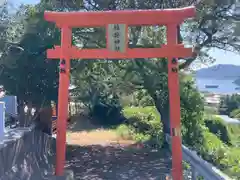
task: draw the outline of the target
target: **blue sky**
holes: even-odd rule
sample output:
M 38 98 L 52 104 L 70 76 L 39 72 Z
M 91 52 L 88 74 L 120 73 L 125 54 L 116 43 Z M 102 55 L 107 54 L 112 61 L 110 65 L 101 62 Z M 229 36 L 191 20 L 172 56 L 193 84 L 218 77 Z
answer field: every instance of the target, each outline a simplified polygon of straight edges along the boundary
M 211 54 L 216 60 L 215 64 L 231 64 L 240 65 L 240 55 L 239 55 L 235 53 L 227 52 L 220 50 L 215 50 L 211 51 Z
M 212 54 L 210 55 L 216 59 L 216 62 L 213 64 L 231 64 L 240 65 L 240 55 L 234 53 L 222 51 L 223 50 L 212 50 L 210 54 Z M 18 1 L 18 3 L 34 4 L 40 2 L 40 0 L 12 0 L 10 1 L 14 2 Z
M 9 1 L 20 3 L 20 4 L 23 3 L 30 4 L 34 4 L 40 2 L 40 0 L 11 0 Z

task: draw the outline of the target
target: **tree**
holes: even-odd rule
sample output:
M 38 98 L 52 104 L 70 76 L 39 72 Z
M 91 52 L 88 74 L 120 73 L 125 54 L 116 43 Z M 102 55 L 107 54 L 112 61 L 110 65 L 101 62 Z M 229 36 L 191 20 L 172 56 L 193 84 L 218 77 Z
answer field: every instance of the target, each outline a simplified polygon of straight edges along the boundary
M 6 67 L 11 68 L 13 65 L 14 64 L 7 61 L 9 59 L 1 58 L 4 57 L 10 52 L 16 56 L 20 55 L 19 54 L 22 50 L 22 48 L 18 46 L 18 45 L 14 40 L 17 38 L 16 31 L 19 30 L 19 27 L 16 22 L 18 21 L 17 17 L 15 16 L 11 13 L 9 13 L 9 9 L 13 10 L 14 12 L 14 8 L 8 1 L 4 1 L 6 2 L 0 4 L 0 15 L 1 19 L 0 26 L 0 52 L 1 56 L 0 71 L 0 75 L 3 68 L 4 69 Z
M 49 106 L 51 100 L 57 101 L 58 77 L 58 61 L 50 61 L 46 59 L 46 49 L 50 48 L 55 44 L 59 42 L 59 31 L 42 19 L 43 11 L 39 11 L 33 6 L 22 6 L 16 14 L 15 14 L 18 18 L 11 27 L 9 32 L 10 32 L 12 36 L 11 42 L 14 42 L 16 48 L 11 48 L 3 53 L 1 57 L 1 62 L 7 62 L 8 66 L 4 64 L 2 66 L 2 73 L 0 77 L 0 84 L 2 84 L 9 94 L 18 96 L 18 101 L 21 125 L 23 125 L 28 122 L 24 120 L 24 104 L 27 104 L 29 108 L 35 107 L 38 111 L 43 104 Z M 22 51 L 18 52 L 19 47 Z
M 222 97 L 220 102 L 219 111 L 221 114 L 230 115 L 232 111 L 238 109 L 240 106 L 240 95 L 236 94 L 232 94 L 234 95 L 229 95 Z
M 48 61 L 45 53 L 46 49 L 51 48 L 55 43 L 59 42 L 59 32 L 46 22 L 40 18 L 43 14 L 40 12 L 36 12 L 36 8 L 29 6 L 23 8 L 25 13 L 22 17 L 23 25 L 23 30 L 21 38 L 18 42 L 18 44 L 24 51 L 18 56 L 13 56 L 14 52 L 10 52 L 5 56 L 1 59 L 8 59 L 9 62 L 15 62 L 15 67 L 7 68 L 9 67 L 4 68 L 2 76 L 0 77 L 0 81 L 4 86 L 10 94 L 17 95 L 20 100 L 24 100 L 26 102 L 30 102 L 36 105 L 41 105 L 44 98 L 47 101 L 52 100 L 56 100 L 57 95 L 57 87 L 58 71 L 57 66 L 58 62 Z

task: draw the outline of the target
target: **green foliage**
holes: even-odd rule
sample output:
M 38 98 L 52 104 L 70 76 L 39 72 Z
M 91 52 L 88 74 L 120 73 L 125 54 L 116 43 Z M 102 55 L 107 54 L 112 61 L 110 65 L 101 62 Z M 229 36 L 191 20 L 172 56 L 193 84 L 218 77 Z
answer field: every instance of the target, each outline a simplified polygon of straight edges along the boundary
M 238 124 L 227 124 L 227 128 L 231 138 L 232 145 L 236 147 L 239 147 L 240 145 L 240 125 Z
M 114 105 L 119 105 L 119 101 L 122 96 L 126 92 L 130 93 L 135 89 L 131 90 L 125 85 L 128 84 L 123 81 L 124 72 L 116 66 L 115 66 L 113 62 L 105 60 L 81 60 L 75 64 L 75 67 L 72 72 L 72 82 L 76 87 L 74 90 L 73 94 L 91 110 L 95 104 L 100 102 L 109 104 Z
M 133 138 L 137 141 L 144 142 L 148 141 L 149 142 L 153 142 L 153 141 L 160 146 L 162 145 L 163 141 L 163 132 L 159 114 L 156 108 L 149 106 L 151 107 L 126 107 L 122 110 L 124 115 L 127 119 L 126 123 L 129 128 L 131 130 Z
M 227 146 L 215 135 L 212 133 L 207 130 L 209 129 L 205 129 L 204 133 L 204 139 L 201 151 L 201 153 L 204 159 L 215 164 L 219 164 L 220 160 L 224 157 L 225 153 L 224 155 Z
M 225 152 L 225 156 L 223 157 L 219 163 L 221 165 L 219 165 L 223 171 L 224 172 L 234 178 L 239 179 L 240 179 L 240 152 L 239 148 L 227 148 Z
M 193 148 L 197 149 L 202 142 L 203 137 L 202 134 L 202 130 L 201 126 L 203 121 L 201 115 L 202 117 L 202 112 L 197 112 L 193 111 L 189 108 L 193 108 L 194 105 L 189 105 L 191 106 L 187 107 L 186 106 L 181 109 L 182 121 L 182 131 L 183 143 Z M 147 121 L 152 122 L 150 123 L 155 122 L 154 126 L 153 128 L 160 124 L 160 116 L 158 110 L 152 106 L 148 107 L 134 107 L 124 108 L 123 113 L 124 111 L 124 116 L 128 119 L 130 119 L 127 121 L 132 123 L 129 123 L 135 125 L 140 132 L 146 131 L 147 127 L 145 127 L 147 123 L 141 123 Z M 194 96 L 196 101 L 198 101 L 198 94 L 193 93 Z M 150 121 L 150 119 L 155 119 L 155 121 Z M 190 91 L 188 95 L 191 95 Z
M 116 128 L 116 132 L 118 136 L 122 139 L 127 140 L 131 140 L 133 137 L 133 133 L 134 133 L 132 129 L 128 126 L 126 124 L 122 124 L 120 125 Z
M 235 109 L 230 113 L 230 117 L 233 118 L 240 119 L 240 109 Z
M 18 13 L 19 17 L 18 22 L 22 28 L 18 30 L 20 37 L 14 39 L 23 50 L 21 53 L 16 55 L 16 53 L 12 51 L 8 52 L 1 57 L 2 60 L 14 64 L 14 66 L 4 68 L 0 77 L 0 82 L 4 87 L 8 93 L 16 95 L 18 99 L 23 101 L 32 103 L 35 107 L 40 105 L 44 102 L 49 104 L 51 100 L 57 101 L 58 87 L 58 72 L 57 68 L 58 62 L 54 61 L 47 60 L 46 57 L 45 51 L 53 45 L 58 43 L 60 39 L 59 35 L 59 31 L 54 28 L 54 26 L 46 22 L 43 18 L 43 9 L 39 9 L 33 6 L 24 6 L 19 10 L 23 13 Z
M 214 116 L 210 116 L 206 119 L 205 120 L 205 124 L 207 128 L 208 126 L 209 131 L 214 134 L 218 136 L 221 140 L 222 141 L 227 144 L 231 145 L 232 144 L 231 140 L 231 136 L 229 132 L 228 131 L 227 125 L 225 124 L 221 118 Z
M 240 159 L 240 152 L 238 148 L 235 148 L 229 147 L 220 140 L 217 136 L 213 134 L 207 129 L 205 129 L 203 135 L 204 133 L 204 142 L 201 148 L 200 155 L 206 160 L 212 163 L 217 167 L 223 171 L 225 173 L 234 178 L 239 179 L 240 177 L 240 169 L 239 165 Z
M 234 95 L 228 95 L 221 98 L 221 102 L 219 108 L 220 115 L 221 114 L 231 115 L 229 114 L 234 110 L 239 108 L 240 104 L 240 95 L 236 94 L 232 94 Z
M 127 96 L 123 96 L 122 99 L 123 106 L 142 106 L 140 107 L 153 106 L 154 104 L 154 102 L 152 98 L 147 92 L 147 91 L 143 89 L 141 90 L 137 90 L 135 91 L 131 94 Z
M 214 134 L 219 137 L 222 141 L 228 145 L 234 146 L 237 147 L 240 145 L 240 125 L 236 124 L 226 123 L 219 117 L 211 115 L 207 115 L 204 119 L 205 119 L 205 123 L 206 127 L 208 127 L 210 132 Z
M 125 107 L 123 110 L 124 116 L 127 118 L 132 118 L 130 117 L 136 116 L 141 117 L 141 115 L 145 117 L 145 115 L 149 117 L 148 121 L 149 120 L 151 119 L 149 118 L 154 118 L 154 120 L 155 122 L 160 121 L 160 117 L 159 113 L 156 108 L 152 106 L 147 106 L 149 107 Z
M 145 133 L 150 135 L 154 139 L 159 138 L 163 138 L 162 126 L 160 122 L 160 116 L 158 111 L 155 107 L 151 106 L 147 107 L 124 107 L 123 112 L 124 116 L 129 120 L 127 121 L 130 126 L 134 128 L 136 133 L 140 133 L 145 132 Z M 198 149 L 197 144 L 198 145 L 202 142 L 203 138 L 202 133 L 201 122 L 198 124 L 194 124 L 194 118 L 193 121 L 186 121 L 182 123 L 182 125 L 183 143 L 187 144 L 193 148 Z M 191 115 L 183 114 L 183 118 L 185 118 L 192 117 L 197 119 L 196 114 Z M 187 113 L 187 111 L 184 112 Z
M 204 106 L 202 98 L 200 94 L 197 90 L 198 89 L 194 88 L 193 81 L 185 80 L 185 82 L 183 78 L 180 91 L 181 99 L 181 113 L 182 133 L 182 139 L 184 144 L 195 149 L 197 149 L 202 143 L 203 136 L 202 133 L 203 118 L 204 110 Z

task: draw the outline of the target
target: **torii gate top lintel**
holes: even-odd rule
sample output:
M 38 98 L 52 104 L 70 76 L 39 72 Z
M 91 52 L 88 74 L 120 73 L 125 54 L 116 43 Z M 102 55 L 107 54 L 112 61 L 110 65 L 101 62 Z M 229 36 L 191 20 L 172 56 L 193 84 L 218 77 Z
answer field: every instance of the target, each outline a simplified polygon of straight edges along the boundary
M 48 58 L 53 59 L 57 59 L 61 58 L 68 59 L 91 59 L 95 58 L 102 59 L 120 59 L 143 58 L 155 58 L 168 57 L 172 55 L 172 52 L 175 52 L 175 57 L 188 57 L 192 55 L 192 48 L 184 48 L 184 44 L 177 44 L 177 26 L 182 23 L 186 19 L 195 16 L 195 7 L 191 7 L 172 9 L 150 10 L 132 10 L 110 11 L 75 12 L 44 12 L 45 19 L 50 22 L 55 22 L 62 32 L 62 46 L 57 46 L 53 49 L 48 49 L 47 54 Z M 128 48 L 128 27 L 131 26 L 154 25 L 165 25 L 167 28 L 167 45 L 163 45 L 158 48 L 136 48 L 132 49 Z M 103 49 L 79 49 L 75 46 L 71 46 L 71 33 L 73 27 L 105 27 L 106 29 L 107 48 Z M 111 40 L 109 34 L 109 26 L 118 24 L 123 26 L 122 37 L 117 38 Z M 122 41 L 117 45 L 122 50 L 111 50 L 111 46 L 116 46 L 113 42 Z M 60 50 L 64 47 L 64 53 Z
M 47 11 L 44 13 L 44 17 L 47 21 L 56 23 L 58 27 L 62 27 L 66 26 L 71 27 L 87 27 L 91 26 L 93 27 L 102 26 L 110 24 L 117 24 L 140 25 L 162 25 L 172 23 L 178 24 L 182 22 L 187 18 L 192 18 L 195 14 L 195 7 L 191 6 L 189 7 L 173 9 L 165 9 L 143 10 L 130 10 L 108 11 L 101 11 L 79 12 L 53 12 Z

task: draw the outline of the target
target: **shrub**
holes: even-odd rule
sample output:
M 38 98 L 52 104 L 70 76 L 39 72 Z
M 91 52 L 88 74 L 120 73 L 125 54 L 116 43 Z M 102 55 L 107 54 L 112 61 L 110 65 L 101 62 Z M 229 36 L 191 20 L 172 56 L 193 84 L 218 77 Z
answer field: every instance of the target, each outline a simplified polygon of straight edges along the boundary
M 240 119 L 240 109 L 236 109 L 234 110 L 230 113 L 230 117 L 233 118 Z
M 155 119 L 151 119 L 155 121 L 160 121 L 160 116 L 157 110 L 154 106 L 148 106 L 146 107 L 126 107 L 123 109 L 123 113 L 126 118 L 130 118 L 136 116 L 140 117 L 142 116 L 139 116 L 139 112 L 142 115 L 150 115 Z
M 151 106 L 147 107 L 128 107 L 124 108 L 123 113 L 124 115 L 127 119 L 126 123 L 130 129 L 133 129 L 133 136 L 136 141 L 146 142 L 147 141 L 159 141 L 157 142 L 160 147 L 163 142 L 163 135 L 162 124 L 160 120 L 160 116 L 156 108 Z
M 123 113 L 126 118 L 128 119 L 127 121 L 128 125 L 130 125 L 134 127 L 136 133 L 142 133 L 146 134 L 151 135 L 151 141 L 158 141 L 162 143 L 163 141 L 163 135 L 162 124 L 161 122 L 159 113 L 157 109 L 153 106 L 150 106 L 146 107 L 127 107 L 123 109 Z M 188 121 L 186 120 L 190 118 L 193 119 L 197 119 L 198 117 L 197 118 L 198 113 L 194 113 L 190 115 L 187 111 L 182 111 L 182 125 L 183 143 L 193 148 L 198 148 L 199 144 L 202 144 L 202 137 L 201 122 L 200 122 L 196 120 Z
M 208 161 L 230 176 L 237 179 L 240 179 L 240 149 L 236 148 L 229 147 L 219 139 L 216 135 L 212 133 L 207 129 L 205 129 L 203 135 L 204 133 L 204 142 L 200 150 L 200 153 L 204 159 Z
M 198 148 L 202 143 L 203 139 L 202 130 L 203 122 L 203 118 L 198 116 L 200 114 L 196 113 L 191 113 L 187 110 L 182 108 L 181 111 L 181 123 L 182 143 L 189 147 L 190 147 L 193 149 L 198 149 Z
M 207 129 L 206 129 L 203 134 L 204 136 L 203 146 L 200 149 L 201 154 L 205 160 L 206 160 L 216 165 L 218 165 L 220 161 L 224 156 L 224 151 L 226 150 L 226 146 L 216 135 L 212 133 Z
M 239 147 L 240 145 L 240 125 L 238 124 L 227 124 L 228 133 L 230 134 L 231 141 L 232 145 L 237 146 L 235 147 Z
M 224 173 L 228 174 L 232 177 L 236 179 L 240 179 L 240 149 L 238 148 L 227 148 L 226 153 L 225 151 L 226 155 L 220 161 L 220 166 Z
M 129 129 L 131 128 L 124 124 L 120 125 L 119 125 L 116 130 L 116 132 L 119 138 L 120 137 L 121 139 L 128 140 L 132 139 L 133 135 L 133 130 Z
M 203 138 L 201 126 L 203 126 L 204 122 L 203 120 L 204 110 L 204 104 L 203 99 L 196 88 L 194 86 L 193 82 L 189 81 L 191 82 L 186 82 L 181 84 L 180 92 L 181 96 L 180 98 L 181 102 L 181 121 L 182 129 L 181 127 L 182 137 L 182 143 L 193 149 L 198 149 L 198 147 L 202 144 L 202 140 Z
M 205 116 L 205 124 L 211 132 L 218 136 L 223 142 L 229 145 L 238 146 L 240 145 L 240 125 L 238 124 L 225 123 L 220 117 L 213 116 L 207 115 L 209 116 Z
M 228 131 L 227 125 L 225 124 L 221 118 L 214 116 L 209 116 L 205 118 L 208 118 L 206 119 L 205 120 L 205 124 L 207 128 L 208 126 L 209 131 L 218 136 L 223 142 L 228 144 L 230 145 L 232 144 L 230 135 Z

